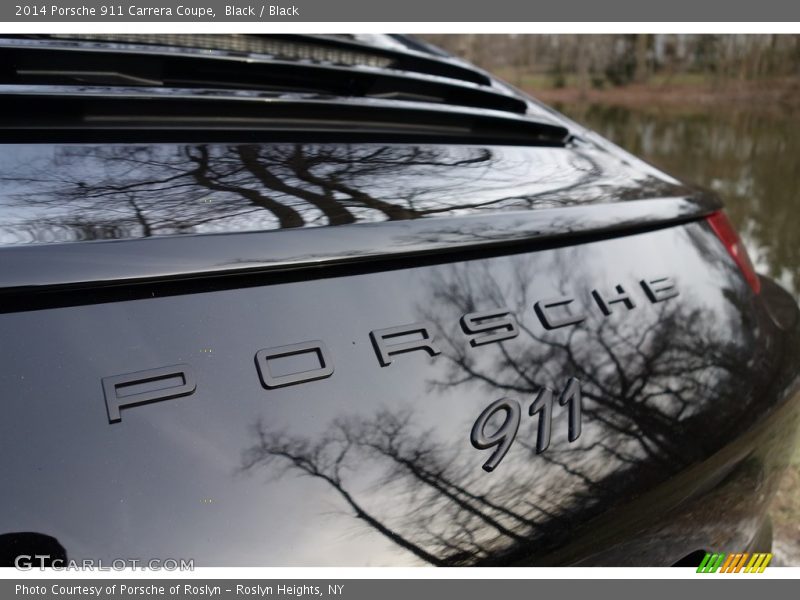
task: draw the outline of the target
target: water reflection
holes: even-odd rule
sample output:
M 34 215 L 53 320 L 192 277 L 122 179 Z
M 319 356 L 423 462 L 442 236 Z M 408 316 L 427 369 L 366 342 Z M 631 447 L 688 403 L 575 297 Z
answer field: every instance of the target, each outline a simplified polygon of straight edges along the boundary
M 637 155 L 675 175 L 718 192 L 726 203 L 727 210 L 743 238 L 758 270 L 773 277 L 800 298 L 800 246 L 797 242 L 797 233 L 800 229 L 800 197 L 800 171 L 797 158 L 800 154 L 800 121 L 789 111 L 769 110 L 765 106 L 704 112 L 677 109 L 637 110 L 621 107 L 565 105 L 559 109 Z

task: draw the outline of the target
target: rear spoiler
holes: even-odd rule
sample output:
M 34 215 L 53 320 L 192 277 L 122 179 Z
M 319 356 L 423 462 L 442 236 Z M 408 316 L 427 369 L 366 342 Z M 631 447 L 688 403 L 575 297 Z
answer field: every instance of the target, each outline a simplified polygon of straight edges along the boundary
M 374 223 L 361 223 L 333 227 L 255 232 L 165 236 L 142 239 L 97 241 L 1 247 L 0 254 L 0 310 L 22 310 L 49 305 L 59 293 L 58 304 L 64 304 L 66 293 L 74 292 L 75 303 L 104 301 L 118 297 L 120 287 L 125 289 L 125 297 L 149 297 L 159 284 L 164 293 L 180 293 L 192 286 L 206 287 L 215 279 L 214 288 L 248 285 L 247 280 L 221 281 L 220 276 L 255 277 L 251 284 L 258 285 L 314 277 L 333 276 L 356 270 L 396 268 L 525 251 L 589 241 L 665 227 L 701 218 L 720 208 L 720 203 L 713 195 L 691 197 L 636 200 L 613 204 L 553 208 L 482 215 L 457 216 Z M 149 287 L 136 292 L 133 288 L 145 284 Z

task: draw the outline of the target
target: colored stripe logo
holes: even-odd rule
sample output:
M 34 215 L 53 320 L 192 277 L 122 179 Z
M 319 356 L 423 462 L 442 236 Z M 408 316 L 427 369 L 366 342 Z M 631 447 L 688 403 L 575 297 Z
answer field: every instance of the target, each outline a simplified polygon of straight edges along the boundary
M 702 561 L 697 570 L 698 573 L 763 573 L 772 559 L 773 554 L 769 553 L 735 553 L 731 554 L 719 553 L 706 553 Z

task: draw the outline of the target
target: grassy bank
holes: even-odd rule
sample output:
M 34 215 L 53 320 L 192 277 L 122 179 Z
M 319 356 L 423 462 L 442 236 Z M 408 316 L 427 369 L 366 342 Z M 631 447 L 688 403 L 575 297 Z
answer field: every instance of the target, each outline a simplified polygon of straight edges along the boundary
M 543 75 L 530 75 L 516 78 L 507 73 L 505 79 L 543 102 L 550 104 L 597 104 L 628 107 L 633 109 L 652 108 L 708 108 L 726 106 L 760 110 L 791 110 L 800 108 L 800 77 L 761 80 L 716 82 L 705 77 L 688 75 L 673 78 L 665 77 L 654 78 L 646 83 L 636 83 L 623 86 L 586 87 L 578 85 L 574 77 L 566 80 L 563 86 L 555 87 L 551 77 Z
M 795 451 L 791 464 L 782 481 L 770 512 L 773 522 L 776 554 L 781 558 L 783 563 L 792 566 L 800 566 L 800 445 Z

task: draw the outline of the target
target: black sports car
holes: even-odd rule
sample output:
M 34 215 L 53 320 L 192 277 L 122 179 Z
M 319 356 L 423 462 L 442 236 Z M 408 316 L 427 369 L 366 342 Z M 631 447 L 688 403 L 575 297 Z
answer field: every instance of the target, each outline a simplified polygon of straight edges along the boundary
M 400 36 L 83 36 L 13 36 L 0 40 L 0 400 L 0 557 L 8 565 L 41 554 L 44 561 L 193 560 L 196 566 L 313 565 L 665 565 L 699 563 L 705 552 L 767 551 L 771 540 L 766 510 L 792 447 L 798 422 L 800 340 L 797 304 L 782 288 L 757 274 L 715 195 L 671 177 L 479 70 L 420 42 Z

